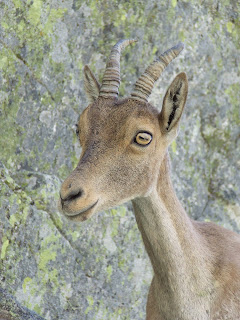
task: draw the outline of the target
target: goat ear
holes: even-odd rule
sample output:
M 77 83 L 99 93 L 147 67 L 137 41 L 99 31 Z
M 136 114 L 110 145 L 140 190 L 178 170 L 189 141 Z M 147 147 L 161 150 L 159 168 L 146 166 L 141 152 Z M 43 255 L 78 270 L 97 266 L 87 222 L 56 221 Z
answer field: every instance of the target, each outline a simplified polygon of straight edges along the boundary
M 163 103 L 162 110 L 159 116 L 160 126 L 163 133 L 168 134 L 173 133 L 175 138 L 177 134 L 178 125 L 184 108 L 187 97 L 188 91 L 188 84 L 187 77 L 185 73 L 179 73 L 172 82 L 167 91 L 164 98 Z
M 97 98 L 98 98 L 100 89 L 100 85 L 92 72 L 88 66 L 86 65 L 84 68 L 84 86 L 85 92 L 90 103 L 94 102 Z

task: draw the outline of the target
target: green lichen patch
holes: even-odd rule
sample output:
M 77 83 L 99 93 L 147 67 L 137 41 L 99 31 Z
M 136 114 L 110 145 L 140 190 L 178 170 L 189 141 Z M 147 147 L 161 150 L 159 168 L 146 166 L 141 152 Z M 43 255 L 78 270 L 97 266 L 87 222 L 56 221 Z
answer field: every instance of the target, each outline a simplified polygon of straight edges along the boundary
M 42 1 L 40 0 L 34 0 L 33 2 L 32 0 L 30 7 L 28 11 L 28 18 L 31 24 L 35 26 L 37 26 L 40 22 L 41 15 Z
M 107 266 L 106 272 L 107 270 L 107 281 L 110 281 L 111 280 L 112 272 L 113 272 L 112 267 L 111 265 Z
M 3 242 L 1 250 L 1 259 L 3 260 L 5 257 L 7 249 L 9 245 L 9 241 L 10 240 L 6 239 L 4 240 L 3 241 Z
M 47 265 L 49 261 L 55 261 L 56 257 L 56 252 L 51 249 L 46 249 L 42 251 L 41 251 L 39 259 L 39 269 L 43 271 L 47 270 L 46 269 L 46 265 Z
M 240 116 L 239 107 L 240 89 L 240 85 L 239 83 L 235 83 L 231 85 L 225 90 L 225 93 L 228 97 L 230 104 L 231 104 L 228 113 L 231 117 L 232 122 L 239 126 L 240 124 Z
M 23 292 L 26 293 L 28 285 L 31 284 L 32 280 L 30 277 L 26 277 L 24 280 L 23 285 L 22 283 Z
M 237 164 L 239 151 L 239 49 L 239 3 L 232 0 L 224 0 L 220 3 L 206 3 L 195 0 L 175 1 L 115 1 L 76 0 L 72 1 L 10 0 L 0 4 L 0 10 L 4 10 L 0 23 L 1 34 L 0 47 L 0 133 L 0 159 L 9 170 L 1 169 L 0 214 L 0 229 L 3 233 L 0 269 L 1 285 L 15 295 L 21 303 L 40 313 L 47 319 L 75 320 L 114 319 L 144 319 L 147 293 L 151 278 L 151 266 L 146 256 L 133 213 L 124 206 L 96 215 L 82 224 L 71 223 L 56 211 L 61 183 L 78 163 L 77 139 L 73 134 L 73 126 L 86 103 L 83 87 L 82 65 L 89 63 L 100 81 L 103 75 L 106 61 L 112 47 L 120 38 L 138 38 L 139 42 L 126 48 L 121 56 L 121 78 L 120 95 L 130 94 L 136 80 L 150 63 L 162 52 L 180 41 L 185 42 L 185 50 L 164 71 L 150 98 L 151 102 L 160 109 L 164 93 L 175 74 L 185 70 L 189 79 L 189 95 L 178 139 L 169 147 L 173 164 L 172 176 L 177 193 L 189 213 L 197 219 L 214 221 L 239 231 Z
M 90 313 L 88 312 L 91 311 L 93 307 L 94 301 L 92 296 L 87 296 L 88 306 L 86 310 L 85 309 L 85 314 L 86 314 Z

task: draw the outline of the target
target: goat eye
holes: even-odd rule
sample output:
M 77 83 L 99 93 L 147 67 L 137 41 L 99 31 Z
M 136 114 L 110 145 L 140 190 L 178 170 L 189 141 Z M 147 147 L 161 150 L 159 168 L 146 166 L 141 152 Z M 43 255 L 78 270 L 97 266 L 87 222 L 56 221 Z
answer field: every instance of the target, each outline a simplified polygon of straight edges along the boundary
M 79 128 L 77 124 L 76 125 L 76 135 L 79 136 Z
M 146 132 L 139 132 L 136 136 L 134 140 L 134 142 L 138 144 L 138 145 L 145 146 L 149 145 L 151 143 L 152 139 L 152 135 L 150 133 Z

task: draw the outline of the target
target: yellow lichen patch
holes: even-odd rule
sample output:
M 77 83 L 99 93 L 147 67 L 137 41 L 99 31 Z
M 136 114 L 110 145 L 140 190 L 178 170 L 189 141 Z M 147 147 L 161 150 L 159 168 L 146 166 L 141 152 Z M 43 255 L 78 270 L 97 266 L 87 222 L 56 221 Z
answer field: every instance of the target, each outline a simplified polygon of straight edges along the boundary
M 74 242 L 79 238 L 80 234 L 78 231 L 75 231 L 71 233 L 72 239 Z
M 94 303 L 93 297 L 91 296 L 87 296 L 88 306 L 86 310 L 85 309 L 85 314 L 88 314 L 89 311 L 92 310 L 92 307 Z
M 3 260 L 5 257 L 8 245 L 9 245 L 9 241 L 7 238 L 4 242 L 3 240 L 3 243 L 1 251 L 1 259 Z
M 32 281 L 33 280 L 29 277 L 26 277 L 24 280 L 23 285 L 22 283 L 23 292 L 26 293 L 27 292 L 27 288 L 28 286 Z
M 45 270 L 46 266 L 47 265 L 49 261 L 55 261 L 56 257 L 56 252 L 54 251 L 50 248 L 48 249 L 47 249 L 41 252 L 40 255 L 39 261 L 39 265 L 38 265 L 40 270 Z
M 113 270 L 111 265 L 110 264 L 107 268 L 107 281 L 110 281 L 111 279 L 111 277 Z
M 226 28 L 227 26 L 227 31 L 230 33 L 234 32 L 233 31 L 234 24 L 231 22 L 227 22 Z
M 176 152 L 177 147 L 176 140 L 174 140 L 171 145 L 171 146 L 173 153 L 177 153 Z
M 14 225 L 17 221 L 16 214 L 12 214 L 10 217 L 9 222 L 12 227 L 14 226 Z
M 42 1 L 40 0 L 34 0 L 28 12 L 28 17 L 31 24 L 36 25 L 40 22 L 41 13 Z
M 16 8 L 22 8 L 22 5 L 21 0 L 13 0 L 13 2 Z

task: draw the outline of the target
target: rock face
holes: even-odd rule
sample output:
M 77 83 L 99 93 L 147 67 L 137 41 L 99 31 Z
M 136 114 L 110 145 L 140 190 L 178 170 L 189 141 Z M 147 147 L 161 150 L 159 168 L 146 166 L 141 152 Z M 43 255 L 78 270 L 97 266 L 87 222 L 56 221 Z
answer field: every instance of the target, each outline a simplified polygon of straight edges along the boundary
M 34 312 L 29 310 L 25 307 L 21 306 L 15 299 L 4 290 L 0 288 L 0 319 L 3 320 L 12 320 L 16 319 L 21 320 L 43 320 L 45 319 L 41 317 Z
M 147 293 L 152 273 L 149 261 L 145 253 L 130 204 L 95 215 L 91 220 L 81 224 L 73 224 L 67 221 L 58 213 L 56 205 L 61 182 L 77 164 L 80 150 L 75 133 L 75 124 L 80 113 L 86 106 L 86 100 L 83 90 L 82 68 L 87 63 L 101 80 L 106 60 L 112 45 L 121 38 L 138 38 L 140 42 L 123 52 L 121 63 L 121 96 L 129 94 L 137 78 L 155 57 L 181 40 L 185 43 L 185 51 L 166 69 L 149 100 L 160 109 L 164 93 L 176 73 L 184 71 L 188 74 L 190 90 L 179 137 L 170 147 L 175 188 L 187 211 L 194 218 L 200 220 L 211 220 L 230 229 L 240 231 L 240 206 L 238 201 L 240 192 L 239 159 L 240 115 L 239 110 L 240 88 L 240 3 L 234 0 L 206 1 L 201 3 L 197 0 L 171 1 L 148 0 L 144 1 L 48 0 L 3 0 L 0 4 L 0 179 L 0 222 L 1 244 L 0 269 L 1 285 L 23 305 L 47 319 L 75 320 L 82 319 L 132 319 L 137 320 L 144 319 Z

